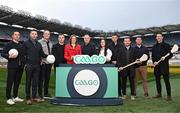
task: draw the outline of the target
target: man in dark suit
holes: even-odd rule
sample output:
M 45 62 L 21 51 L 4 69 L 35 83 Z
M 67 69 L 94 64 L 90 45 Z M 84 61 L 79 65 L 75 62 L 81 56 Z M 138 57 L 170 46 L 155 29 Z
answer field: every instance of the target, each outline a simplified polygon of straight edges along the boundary
M 37 97 L 38 79 L 39 81 L 40 67 L 41 60 L 42 56 L 44 58 L 48 56 L 44 53 L 41 45 L 37 40 L 38 35 L 36 30 L 32 30 L 31 32 L 30 30 L 30 39 L 25 42 L 24 43 L 23 45 L 25 50 L 26 64 L 25 70 L 26 72 L 26 97 L 27 101 L 26 103 L 27 105 L 31 105 L 32 103 L 32 101 L 36 102 L 40 102 L 42 101 L 38 98 Z M 32 99 L 31 96 L 31 88 L 32 90 Z M 32 85 L 31 84 L 32 81 Z M 32 88 L 30 87 L 32 86 Z
M 131 100 L 135 100 L 134 91 L 134 82 L 135 70 L 135 66 L 133 65 L 127 68 L 123 69 L 122 67 L 135 61 L 135 49 L 131 46 L 131 42 L 130 37 L 126 37 L 123 42 L 124 44 L 124 46 L 119 49 L 117 58 L 117 62 L 119 69 L 120 73 L 121 71 L 122 77 L 122 95 L 123 93 L 122 99 L 126 99 L 126 84 L 127 78 L 129 78 L 131 93 Z
M 117 60 L 118 52 L 121 46 L 122 48 L 122 46 L 123 45 L 119 44 L 118 39 L 118 35 L 114 34 L 114 36 L 113 34 L 111 39 L 112 41 L 109 46 L 108 46 L 111 51 L 112 51 L 112 55 L 110 63 L 115 64 L 113 65 L 117 66 Z M 122 87 L 121 84 L 121 79 L 120 72 L 118 72 L 118 93 L 120 98 L 122 96 L 121 87 Z
M 157 33 L 156 36 L 157 43 L 153 46 L 152 51 L 152 59 L 154 66 L 154 73 L 156 81 L 156 85 L 157 91 L 158 94 L 152 98 L 160 98 L 162 97 L 161 93 L 162 89 L 160 79 L 161 81 L 161 75 L 163 75 L 164 81 L 166 86 L 167 96 L 167 101 L 170 101 L 171 99 L 171 88 L 169 78 L 169 60 L 172 56 L 172 52 L 171 54 L 170 50 L 171 49 L 169 44 L 165 43 L 163 40 L 163 35 L 161 33 Z M 168 53 L 170 53 L 170 55 L 167 57 L 165 58 L 164 56 Z M 158 65 L 157 61 L 161 59 L 162 60 Z
M 23 72 L 24 65 L 25 59 L 24 55 L 23 54 L 23 48 L 21 43 L 20 42 L 20 33 L 18 31 L 14 31 L 12 35 L 12 41 L 11 41 L 4 47 L 1 55 L 8 60 L 7 70 L 8 72 L 7 79 L 6 92 L 7 104 L 12 105 L 16 103 L 14 102 L 21 102 L 24 100 L 20 98 L 18 96 L 18 90 L 21 80 Z M 18 55 L 12 54 L 7 53 L 12 49 L 16 49 L 18 51 Z M 14 86 L 13 91 L 13 96 L 11 99 L 11 92 L 12 86 Z

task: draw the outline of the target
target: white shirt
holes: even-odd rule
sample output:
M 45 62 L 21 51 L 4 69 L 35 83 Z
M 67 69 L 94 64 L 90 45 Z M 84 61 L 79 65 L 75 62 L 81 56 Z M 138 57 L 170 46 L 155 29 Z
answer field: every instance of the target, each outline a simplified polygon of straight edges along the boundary
M 104 50 L 106 50 L 101 48 L 99 55 L 101 55 L 105 56 L 106 58 L 106 61 L 110 61 L 111 60 L 112 52 L 110 49 L 107 49 L 107 53 L 106 56 L 104 54 Z
M 138 48 L 141 48 L 141 45 L 137 45 Z
M 127 46 L 126 49 L 129 50 L 130 46 Z

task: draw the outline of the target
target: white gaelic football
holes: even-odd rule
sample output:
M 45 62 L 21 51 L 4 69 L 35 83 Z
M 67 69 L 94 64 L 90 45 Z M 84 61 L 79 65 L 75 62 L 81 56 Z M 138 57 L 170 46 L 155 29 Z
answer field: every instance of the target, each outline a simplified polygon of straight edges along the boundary
M 10 49 L 8 53 L 9 53 L 10 56 L 12 54 L 18 56 L 18 52 L 17 49 Z
M 53 64 L 55 62 L 55 58 L 54 55 L 48 55 L 46 59 L 48 63 L 49 62 L 51 64 Z

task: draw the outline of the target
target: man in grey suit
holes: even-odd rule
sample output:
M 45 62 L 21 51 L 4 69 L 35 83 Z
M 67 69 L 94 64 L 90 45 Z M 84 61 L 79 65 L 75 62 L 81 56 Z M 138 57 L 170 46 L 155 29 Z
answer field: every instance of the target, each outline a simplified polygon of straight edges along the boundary
M 38 91 L 39 96 L 42 102 L 43 100 L 44 102 L 42 91 L 44 85 L 44 98 L 49 98 L 52 96 L 49 93 L 48 88 L 49 90 L 49 82 L 51 73 L 51 69 L 52 65 L 47 62 L 46 58 L 42 58 L 41 65 L 41 72 L 39 76 Z M 49 30 L 45 30 L 43 34 L 42 40 L 41 38 L 38 42 L 42 45 L 43 52 L 47 55 L 50 55 L 51 53 L 53 44 L 52 43 L 50 40 L 50 32 Z

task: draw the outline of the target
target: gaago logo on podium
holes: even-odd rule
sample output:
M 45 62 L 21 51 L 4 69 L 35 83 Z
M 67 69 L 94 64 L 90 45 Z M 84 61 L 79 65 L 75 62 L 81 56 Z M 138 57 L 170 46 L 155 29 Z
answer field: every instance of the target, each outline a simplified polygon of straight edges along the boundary
M 74 79 L 73 84 L 75 89 L 80 95 L 85 96 L 90 96 L 94 94 L 98 91 L 100 85 L 100 81 L 98 76 L 95 72 L 91 70 L 85 69 L 86 70 L 81 70 L 81 71 L 77 73 Z
M 92 55 L 91 57 L 88 55 L 76 55 L 73 59 L 73 60 L 75 63 L 76 64 L 104 64 L 106 61 L 106 57 L 102 55 L 97 56 L 99 55 Z

